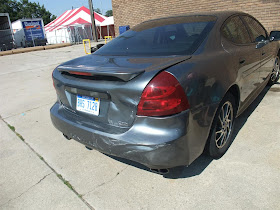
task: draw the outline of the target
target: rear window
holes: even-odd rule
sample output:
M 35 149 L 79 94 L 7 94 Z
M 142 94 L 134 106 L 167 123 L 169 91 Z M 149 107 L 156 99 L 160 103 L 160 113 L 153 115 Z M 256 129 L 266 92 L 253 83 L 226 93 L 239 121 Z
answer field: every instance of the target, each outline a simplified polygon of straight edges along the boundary
M 104 55 L 141 55 L 177 55 L 192 54 L 197 48 L 209 33 L 216 21 L 216 17 L 210 16 L 191 16 L 187 17 L 179 17 L 150 21 L 140 24 L 128 31 L 122 34 L 106 45 L 98 50 L 95 54 Z

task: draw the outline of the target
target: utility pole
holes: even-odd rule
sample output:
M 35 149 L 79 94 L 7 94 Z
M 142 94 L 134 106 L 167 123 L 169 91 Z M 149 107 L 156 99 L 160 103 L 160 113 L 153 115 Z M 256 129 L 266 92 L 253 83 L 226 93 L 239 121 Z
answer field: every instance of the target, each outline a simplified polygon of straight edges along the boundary
M 97 35 L 95 22 L 94 13 L 93 7 L 92 0 L 88 0 L 90 12 L 91 13 L 92 29 L 93 40 L 96 42 L 98 42 L 98 38 Z

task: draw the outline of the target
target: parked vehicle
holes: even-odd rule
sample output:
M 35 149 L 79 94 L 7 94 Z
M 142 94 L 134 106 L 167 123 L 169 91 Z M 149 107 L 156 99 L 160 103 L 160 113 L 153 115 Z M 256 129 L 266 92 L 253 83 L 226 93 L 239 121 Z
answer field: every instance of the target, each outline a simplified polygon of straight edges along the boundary
M 206 150 L 212 158 L 220 158 L 227 150 L 231 144 L 235 118 L 241 114 L 254 100 L 266 85 L 275 83 L 279 78 L 279 48 L 278 41 L 280 32 L 274 31 L 270 37 L 264 27 L 253 17 L 245 13 L 228 11 L 189 15 L 183 15 L 147 21 L 136 26 L 102 47 L 92 54 L 69 61 L 57 67 L 53 72 L 53 81 L 57 94 L 58 100 L 51 109 L 51 118 L 54 125 L 60 131 L 69 139 L 74 139 L 88 147 L 98 150 L 104 153 L 136 161 L 150 168 L 159 170 L 184 165 L 189 165 Z
M 45 34 L 43 19 L 41 18 L 33 18 L 29 19 L 20 19 L 12 23 L 12 25 L 14 32 L 15 40 L 17 47 L 25 47 L 42 46 L 46 45 L 47 41 Z
M 8 13 L 0 13 L 0 51 L 2 51 L 11 50 L 13 47 L 14 49 L 14 41 L 11 24 L 10 20 L 9 15 Z

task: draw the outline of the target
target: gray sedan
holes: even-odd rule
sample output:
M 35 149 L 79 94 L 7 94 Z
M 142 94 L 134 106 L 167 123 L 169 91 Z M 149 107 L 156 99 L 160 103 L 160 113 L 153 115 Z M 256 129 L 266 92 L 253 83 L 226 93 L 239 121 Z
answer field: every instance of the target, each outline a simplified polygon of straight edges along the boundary
M 55 127 L 62 132 L 67 139 L 74 139 L 90 148 L 96 149 L 103 153 L 124 158 L 138 162 L 159 172 L 166 172 L 168 168 L 190 164 L 205 151 L 213 158 L 220 158 L 227 150 L 231 144 L 235 118 L 243 112 L 254 100 L 266 85 L 273 85 L 279 78 L 279 46 L 280 32 L 274 31 L 269 35 L 264 27 L 253 17 L 247 14 L 239 12 L 217 12 L 204 14 L 190 14 L 157 19 L 144 22 L 132 28 L 104 46 L 99 45 L 97 50 L 92 54 L 66 62 L 56 68 L 53 72 L 53 80 L 58 99 L 51 109 L 51 118 Z

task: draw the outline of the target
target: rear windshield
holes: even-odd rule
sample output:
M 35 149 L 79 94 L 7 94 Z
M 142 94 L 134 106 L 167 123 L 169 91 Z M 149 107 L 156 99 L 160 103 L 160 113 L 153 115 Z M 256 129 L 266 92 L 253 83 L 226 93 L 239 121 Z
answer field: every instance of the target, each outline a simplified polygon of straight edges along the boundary
M 141 56 L 152 55 L 182 55 L 191 54 L 195 51 L 211 30 L 216 21 L 216 17 L 210 16 L 191 16 L 187 17 L 178 17 L 162 19 L 145 22 L 136 26 L 128 31 L 122 34 L 98 50 L 95 54 L 102 55 L 137 55 Z

